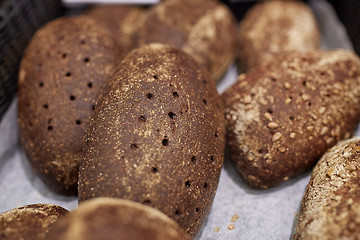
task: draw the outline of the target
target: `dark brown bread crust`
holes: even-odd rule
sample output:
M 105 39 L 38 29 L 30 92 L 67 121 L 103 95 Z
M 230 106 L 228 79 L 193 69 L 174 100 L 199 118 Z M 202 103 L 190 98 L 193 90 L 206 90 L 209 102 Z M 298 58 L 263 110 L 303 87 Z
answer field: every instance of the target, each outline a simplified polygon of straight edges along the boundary
M 223 4 L 218 1 L 210 0 L 168 0 L 157 5 L 150 9 L 142 25 L 134 35 L 134 39 L 138 47 L 147 43 L 157 42 L 167 44 L 180 48 L 192 56 L 196 61 L 204 66 L 209 72 L 211 76 L 215 81 L 219 81 L 235 58 L 236 52 L 237 37 L 236 32 L 236 21 L 230 10 Z
M 360 62 L 357 56 L 348 51 L 338 50 L 326 52 L 317 51 L 304 53 L 296 52 L 278 56 L 255 67 L 247 74 L 240 75 L 238 81 L 222 95 L 225 105 L 227 132 L 227 146 L 230 157 L 245 180 L 251 185 L 258 188 L 266 188 L 276 185 L 289 178 L 311 168 L 327 149 L 340 140 L 349 138 L 353 133 L 360 119 Z
M 300 1 L 265 1 L 257 4 L 249 10 L 240 24 L 239 31 L 239 67 L 241 71 L 245 72 L 258 63 L 260 59 L 271 57 L 272 54 L 287 51 L 305 51 L 318 48 L 320 45 L 320 33 L 314 16 L 310 8 L 304 3 Z
M 47 232 L 50 227 L 59 219 L 65 215 L 68 211 L 62 207 L 51 204 L 35 204 L 22 207 L 16 208 L 0 214 L 0 240 L 38 240 L 42 239 Z
M 173 240 L 190 240 L 190 238 L 175 222 L 159 211 L 153 208 L 130 201 L 110 198 L 97 198 L 85 202 L 59 222 L 50 230 L 45 239 L 50 240 L 67 240 L 71 239 L 82 240 Z
M 153 44 L 132 51 L 124 60 L 120 68 L 110 80 L 101 96 L 91 121 L 86 139 L 85 156 L 80 166 L 79 185 L 79 202 L 101 196 L 123 198 L 147 204 L 160 210 L 172 218 L 191 235 L 195 235 L 204 221 L 210 209 L 216 191 L 223 162 L 225 132 L 222 103 L 214 84 L 205 71 L 190 56 L 175 48 L 160 44 Z
M 134 46 L 132 36 L 139 26 L 146 12 L 143 8 L 134 6 L 126 5 L 101 5 L 93 7 L 85 12 L 85 14 L 93 19 L 100 25 L 111 33 L 113 37 L 123 49 L 127 52 L 131 51 Z
M 360 138 L 354 138 L 340 143 L 328 151 L 320 160 L 315 167 L 305 193 L 300 211 L 299 219 L 297 227 L 295 231 L 294 239 L 322 239 L 326 240 L 337 239 L 359 239 L 360 233 L 360 192 L 359 188 L 360 182 Z
M 61 18 L 51 22 L 37 32 L 27 48 L 21 64 L 19 76 L 18 107 L 18 120 L 22 145 L 33 169 L 39 176 L 51 189 L 64 194 L 75 194 L 77 190 L 78 166 L 83 144 L 83 139 L 96 99 L 107 79 L 120 59 L 122 54 L 121 50 L 116 44 L 114 40 L 93 21 L 85 17 L 75 17 L 71 18 Z

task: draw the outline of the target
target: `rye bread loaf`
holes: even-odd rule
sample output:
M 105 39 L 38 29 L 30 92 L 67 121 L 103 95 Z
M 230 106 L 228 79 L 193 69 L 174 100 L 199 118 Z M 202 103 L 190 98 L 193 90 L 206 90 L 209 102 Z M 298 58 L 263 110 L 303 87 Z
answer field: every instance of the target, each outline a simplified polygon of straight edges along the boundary
M 126 200 L 107 198 L 97 198 L 85 202 L 53 226 L 44 239 L 47 240 L 67 240 L 71 239 L 82 240 L 170 240 L 190 240 L 190 238 L 175 222 L 159 211 L 153 208 L 141 204 Z
M 51 204 L 34 204 L 21 207 L 15 208 L 0 214 L 0 240 L 41 240 L 47 232 L 50 227 L 57 221 L 65 215 L 68 211 L 62 207 Z
M 196 234 L 209 212 L 217 187 L 223 162 L 225 142 L 225 132 L 223 106 L 214 83 L 204 69 L 190 56 L 179 49 L 161 44 L 152 44 L 134 50 L 125 58 L 104 89 L 90 123 L 85 143 L 85 156 L 80 165 L 79 180 L 79 201 L 105 196 L 127 199 L 150 205 L 160 210 L 173 219 L 192 236 Z
M 122 56 L 122 51 L 108 33 L 99 26 L 92 20 L 86 17 L 80 16 L 78 17 L 65 17 L 54 20 L 38 30 L 27 47 L 20 67 L 18 89 L 18 119 L 21 142 L 32 168 L 45 184 L 53 190 L 63 194 L 75 194 L 77 190 L 78 168 L 78 162 L 81 157 L 84 136 L 97 98 L 105 83 Z
M 134 47 L 133 39 L 133 34 L 137 29 L 139 27 L 143 17 L 145 16 L 146 10 L 140 7 L 129 5 L 99 5 L 91 8 L 84 13 L 93 19 L 100 25 L 111 33 L 113 37 L 118 43 L 121 48 L 128 52 Z
M 236 20 L 227 6 L 216 0 L 167 0 L 156 5 L 150 9 L 147 15 L 144 19 L 144 22 L 134 35 L 134 39 L 137 46 L 154 42 L 168 44 L 180 48 L 192 56 L 195 60 L 206 68 L 215 81 L 219 81 L 235 58 L 237 38 L 236 31 Z
M 258 63 L 263 58 L 267 58 L 274 54 L 286 51 L 305 51 L 318 48 L 320 45 L 320 34 L 316 20 L 310 8 L 304 3 L 300 1 L 264 1 L 257 4 L 249 10 L 241 22 L 239 29 L 239 67 L 241 71 L 245 72 Z
M 360 192 L 359 188 L 360 180 L 360 138 L 358 137 L 346 141 L 342 141 L 328 151 L 319 161 L 315 167 L 305 193 L 300 210 L 299 220 L 294 235 L 294 239 L 321 239 L 325 240 L 338 239 L 359 239 L 360 233 Z
M 360 119 L 360 60 L 353 52 L 342 50 L 329 51 L 295 52 L 275 57 L 256 66 L 246 74 L 241 74 L 236 83 L 223 94 L 225 105 L 227 136 L 227 147 L 229 155 L 246 182 L 257 188 L 267 188 L 275 185 L 311 168 L 327 149 L 334 145 L 337 141 L 351 137 L 355 130 Z

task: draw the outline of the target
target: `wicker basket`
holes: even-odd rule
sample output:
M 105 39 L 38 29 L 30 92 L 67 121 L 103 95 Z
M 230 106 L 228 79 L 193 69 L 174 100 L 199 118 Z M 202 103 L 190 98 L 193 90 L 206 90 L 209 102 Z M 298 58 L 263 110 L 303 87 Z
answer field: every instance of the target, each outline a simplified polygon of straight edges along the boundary
M 36 30 L 48 21 L 62 14 L 63 11 L 60 0 L 0 0 L 0 122 L 3 115 L 10 104 L 16 91 L 18 67 L 25 47 L 27 43 Z

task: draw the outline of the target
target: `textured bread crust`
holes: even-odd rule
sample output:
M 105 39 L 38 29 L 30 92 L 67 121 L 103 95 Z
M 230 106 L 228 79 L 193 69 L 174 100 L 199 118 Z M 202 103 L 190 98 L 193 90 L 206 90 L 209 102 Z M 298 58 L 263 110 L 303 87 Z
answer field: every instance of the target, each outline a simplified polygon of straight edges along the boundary
M 134 35 L 134 39 L 138 46 L 149 43 L 156 42 L 172 45 L 182 49 L 193 57 L 196 61 L 204 66 L 209 72 L 211 76 L 215 81 L 219 81 L 233 61 L 237 51 L 236 46 L 237 42 L 236 27 L 236 21 L 230 10 L 223 4 L 218 1 L 210 0 L 168 0 L 157 5 L 150 9 L 143 24 Z
M 327 152 L 319 161 L 315 167 L 305 193 L 300 211 L 299 219 L 297 227 L 295 231 L 294 239 L 322 239 L 326 240 L 335 239 L 359 239 L 360 233 L 360 192 L 359 188 L 360 182 L 360 138 L 356 138 L 341 142 Z
M 214 84 L 205 70 L 201 67 L 188 55 L 176 48 L 160 44 L 152 44 L 141 48 L 133 50 L 124 60 L 118 71 L 112 77 L 103 92 L 90 123 L 86 140 L 84 161 L 80 164 L 79 185 L 79 202 L 101 196 L 123 198 L 147 204 L 160 210 L 172 218 L 191 235 L 195 235 L 204 221 L 210 209 L 217 187 L 223 162 L 225 132 L 223 106 Z
M 85 17 L 74 17 L 70 18 L 60 18 L 49 23 L 39 30 L 32 39 L 26 50 L 20 67 L 18 91 L 18 120 L 22 145 L 33 169 L 39 176 L 51 189 L 64 194 L 75 194 L 77 190 L 78 162 L 81 157 L 84 136 L 97 98 L 105 83 L 122 56 L 122 52 L 113 39 L 92 20 Z
M 62 207 L 51 204 L 35 204 L 22 207 L 16 208 L 0 214 L 0 240 L 38 240 L 42 239 L 47 232 L 50 227 L 53 224 L 67 213 L 69 212 Z
M 241 71 L 245 72 L 255 65 L 261 59 L 271 57 L 272 54 L 279 53 L 286 51 L 304 51 L 318 48 L 320 45 L 320 35 L 316 20 L 310 8 L 304 3 L 300 1 L 265 1 L 255 5 L 252 9 L 249 10 L 240 24 L 239 33 L 239 67 Z
M 132 39 L 132 35 L 140 25 L 142 19 L 145 15 L 145 10 L 139 7 L 127 5 L 100 5 L 91 8 L 84 13 L 93 19 L 100 25 L 111 33 L 113 37 L 124 50 L 128 52 L 132 49 L 134 44 Z
M 327 149 L 340 140 L 349 138 L 354 132 L 360 119 L 360 59 L 352 52 L 341 50 L 324 52 L 318 51 L 300 53 L 300 52 L 287 53 L 260 64 L 246 74 L 241 74 L 236 83 L 223 94 L 225 106 L 227 133 L 227 149 L 230 157 L 245 180 L 251 185 L 258 188 L 266 188 L 276 185 L 289 178 L 311 168 Z
M 60 221 L 50 230 L 45 239 L 50 240 L 67 240 L 71 239 L 82 240 L 163 240 L 190 240 L 190 237 L 171 219 L 156 209 L 126 200 L 107 198 L 97 198 L 80 204 L 79 208 L 73 211 Z

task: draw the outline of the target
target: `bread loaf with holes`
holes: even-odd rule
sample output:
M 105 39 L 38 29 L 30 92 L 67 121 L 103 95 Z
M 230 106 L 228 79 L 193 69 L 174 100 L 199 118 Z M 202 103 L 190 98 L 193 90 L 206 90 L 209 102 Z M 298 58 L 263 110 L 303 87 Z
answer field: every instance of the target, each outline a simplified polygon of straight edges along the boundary
M 320 48 L 320 34 L 315 17 L 309 7 L 301 1 L 264 1 L 257 4 L 249 10 L 241 22 L 239 28 L 239 50 L 238 61 L 240 70 L 244 72 L 248 71 L 251 67 L 255 66 L 261 59 L 270 57 L 274 54 L 281 53 L 287 51 L 305 51 Z
M 225 108 L 228 152 L 237 169 L 249 184 L 258 188 L 267 188 L 278 184 L 294 176 L 311 168 L 328 148 L 333 146 L 337 141 L 351 137 L 358 125 L 360 118 L 360 60 L 353 52 L 342 50 L 335 50 L 331 51 L 293 52 L 275 57 L 256 66 L 246 74 L 241 74 L 236 83 L 223 94 Z
M 359 189 L 360 179 L 360 138 L 358 137 L 346 141 L 342 141 L 328 151 L 320 160 L 315 167 L 305 193 L 300 210 L 299 218 L 293 239 L 322 239 L 326 240 L 337 239 L 358 239 L 360 235 L 360 193 Z
M 73 194 L 77 193 L 78 163 L 81 156 L 84 135 L 97 98 L 110 75 L 117 64 L 121 59 L 123 51 L 109 35 L 91 19 L 82 17 L 64 17 L 53 21 L 44 26 L 36 33 L 27 47 L 20 66 L 18 92 L 18 119 L 21 142 L 33 170 L 51 189 L 64 194 Z
M 160 44 L 152 44 L 132 51 L 123 61 L 116 73 L 112 76 L 101 95 L 94 114 L 91 119 L 85 142 L 85 156 L 80 165 L 79 182 L 79 202 L 96 197 L 113 197 L 127 199 L 150 205 L 160 210 L 173 219 L 191 235 L 195 235 L 204 221 L 210 209 L 217 187 L 223 162 L 225 128 L 222 101 L 218 94 L 214 83 L 204 69 L 197 64 L 193 58 L 176 48 Z
M 230 65 L 234 60 L 237 52 L 237 40 L 236 21 L 230 10 L 222 2 L 215 0 L 167 0 L 156 5 L 149 10 L 147 16 L 145 16 L 144 21 L 134 35 L 134 40 L 137 46 L 157 42 L 171 45 L 180 48 L 189 54 L 209 71 L 210 75 L 216 82 L 220 81 Z
M 70 239 L 83 240 L 149 240 L 190 240 L 191 238 L 171 219 L 161 212 L 155 209 L 132 201 L 109 198 L 96 198 L 79 205 L 79 208 L 73 211 L 54 225 L 44 239 L 47 240 L 66 240 Z
M 21 207 L 15 208 L 0 214 L 0 236 L 1 240 L 17 240 L 21 239 L 32 240 L 37 240 L 42 239 L 52 225 L 69 212 L 62 207 L 51 204 L 34 204 Z

